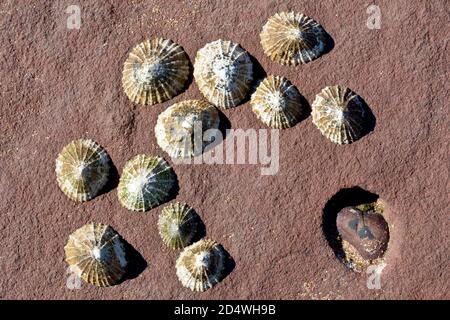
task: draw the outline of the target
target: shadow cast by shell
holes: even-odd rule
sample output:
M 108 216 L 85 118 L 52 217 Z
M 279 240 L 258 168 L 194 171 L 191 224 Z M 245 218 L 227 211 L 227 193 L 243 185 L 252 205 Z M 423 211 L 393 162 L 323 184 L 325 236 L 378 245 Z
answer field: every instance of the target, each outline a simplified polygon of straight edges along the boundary
M 332 37 L 324 28 L 324 49 L 322 53 L 322 57 L 323 56 L 329 53 L 334 49 L 335 45 L 334 39 Z
M 362 107 L 363 107 L 365 113 L 364 116 L 363 128 L 362 129 L 360 138 L 358 140 L 362 138 L 370 133 L 375 130 L 376 124 L 376 118 L 371 109 L 366 102 L 360 95 L 359 97 L 362 103 Z
M 302 112 L 299 120 L 297 124 L 292 127 L 294 127 L 296 126 L 303 121 L 309 118 L 311 114 L 312 108 L 311 110 L 311 106 L 307 99 L 302 95 L 300 91 L 300 101 L 302 108 Z
M 206 232 L 206 227 L 203 221 L 198 213 L 194 210 L 195 214 L 196 222 L 197 223 L 195 233 L 193 237 L 191 242 L 194 243 L 200 240 L 205 237 L 206 237 L 207 233 Z
M 226 278 L 226 277 L 232 273 L 236 266 L 235 260 L 233 258 L 229 252 L 225 249 L 222 247 L 225 258 L 225 267 L 223 273 L 221 277 L 221 281 Z

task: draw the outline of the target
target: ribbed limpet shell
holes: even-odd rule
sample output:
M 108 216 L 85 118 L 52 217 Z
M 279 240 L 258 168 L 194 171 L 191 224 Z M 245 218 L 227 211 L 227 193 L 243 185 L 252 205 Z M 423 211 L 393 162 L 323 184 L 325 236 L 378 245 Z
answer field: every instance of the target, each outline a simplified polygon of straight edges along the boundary
M 260 83 L 254 94 L 251 96 L 251 102 L 252 110 L 263 123 L 272 128 L 279 129 L 283 129 L 291 127 L 300 121 L 302 114 L 301 96 L 296 87 L 290 83 L 287 79 L 283 77 L 270 75 Z
M 158 145 L 173 158 L 187 158 L 200 155 L 211 142 L 204 139 L 203 134 L 206 130 L 213 129 L 218 129 L 220 120 L 218 111 L 214 106 L 207 102 L 198 100 L 188 100 L 174 104 L 159 115 L 155 129 L 155 133 Z
M 203 239 L 185 248 L 181 253 L 176 262 L 176 273 L 182 285 L 194 291 L 204 291 L 212 287 L 222 280 L 225 273 L 225 267 L 226 255 L 222 246 L 213 240 Z
M 172 193 L 177 182 L 176 176 L 173 170 L 170 166 L 163 158 L 146 155 L 137 155 L 128 161 L 125 165 L 118 186 L 118 197 L 121 204 L 126 208 L 133 211 L 146 211 L 171 199 Z
M 233 107 L 241 103 L 247 94 L 253 79 L 253 71 L 251 59 L 247 52 L 236 43 L 229 41 L 217 40 L 207 44 L 197 52 L 194 67 L 194 77 L 201 93 L 205 96 L 207 100 L 216 106 L 226 109 Z
M 181 249 L 191 244 L 196 236 L 201 221 L 197 213 L 186 204 L 180 203 L 173 203 L 163 208 L 158 220 L 158 229 L 163 242 L 169 247 L 173 249 Z
M 127 261 L 124 244 L 119 235 L 112 227 L 98 223 L 90 223 L 78 229 L 71 234 L 65 248 L 65 260 L 69 265 L 72 272 L 88 283 L 102 287 L 114 285 L 120 282 L 126 272 Z
M 56 170 L 57 181 L 60 188 L 70 199 L 81 202 L 89 200 L 98 195 L 102 189 L 107 183 L 110 171 L 110 159 L 105 150 L 99 144 L 92 140 L 88 139 L 79 139 L 71 142 L 60 152 L 56 160 Z
M 308 16 L 299 13 L 291 12 L 280 12 L 269 18 L 260 33 L 261 43 L 265 53 L 274 61 L 284 65 L 295 65 L 307 63 L 317 58 L 324 53 L 328 36 L 326 32 L 321 25 Z
M 359 96 L 348 88 L 339 86 L 330 86 L 323 89 L 316 97 L 312 105 L 312 120 L 322 134 L 333 142 L 339 144 L 349 144 L 355 141 L 361 137 L 364 125 L 365 110 L 363 101 Z
M 151 105 L 163 102 L 168 100 L 179 94 L 184 88 L 190 73 L 190 63 L 187 55 L 181 46 L 168 39 L 158 38 L 144 41 L 133 48 L 124 64 L 123 71 L 122 82 L 123 88 L 129 99 L 135 103 L 146 105 Z

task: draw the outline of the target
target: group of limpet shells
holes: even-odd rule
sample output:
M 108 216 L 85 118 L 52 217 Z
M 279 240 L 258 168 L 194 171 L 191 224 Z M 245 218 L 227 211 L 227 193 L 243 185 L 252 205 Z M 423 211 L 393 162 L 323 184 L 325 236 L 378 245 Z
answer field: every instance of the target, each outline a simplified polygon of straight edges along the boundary
M 193 75 L 200 91 L 208 103 L 197 100 L 184 101 L 174 105 L 161 114 L 155 129 L 158 145 L 173 158 L 184 158 L 198 155 L 203 151 L 207 142 L 203 142 L 194 150 L 192 140 L 193 120 L 199 120 L 199 106 L 210 110 L 211 116 L 210 122 L 205 123 L 206 129 L 217 128 L 219 120 L 212 108 L 229 109 L 242 103 L 248 95 L 254 79 L 252 61 L 249 53 L 237 43 L 220 39 L 209 43 L 197 51 L 193 68 Z M 181 92 L 190 75 L 190 65 L 188 56 L 181 46 L 168 39 L 154 38 L 145 41 L 132 49 L 124 65 L 122 81 L 124 90 L 131 101 L 145 105 L 150 105 L 168 100 Z M 293 12 L 280 12 L 269 18 L 260 34 L 261 44 L 265 54 L 273 61 L 289 67 L 310 62 L 318 58 L 326 52 L 330 37 L 320 24 L 308 16 Z M 330 86 L 325 88 L 317 95 L 312 107 L 312 116 L 313 122 L 323 135 L 336 144 L 350 144 L 362 136 L 365 123 L 365 114 L 363 100 L 348 88 L 341 86 Z M 298 123 L 305 112 L 305 107 L 298 89 L 285 78 L 277 75 L 270 75 L 259 84 L 249 103 L 253 112 L 266 126 L 277 129 L 287 129 Z M 183 109 L 183 113 L 174 111 Z
M 158 227 L 163 242 L 172 249 L 184 249 L 176 262 L 176 273 L 182 285 L 194 291 L 205 291 L 221 281 L 225 275 L 226 252 L 221 245 L 211 239 L 204 239 L 194 242 L 201 220 L 194 210 L 185 204 L 175 203 L 164 208 L 159 218 Z M 99 223 L 89 223 L 76 230 L 69 236 L 69 240 L 64 248 L 67 262 L 71 271 L 84 281 L 93 285 L 101 287 L 116 285 L 123 281 L 129 264 L 125 244 L 122 238 L 112 227 Z
M 182 203 L 174 203 L 163 208 L 158 220 L 158 229 L 161 237 L 165 245 L 172 249 L 183 249 L 180 254 L 176 262 L 176 273 L 182 285 L 194 291 L 204 291 L 212 287 L 223 279 L 226 274 L 226 266 L 227 255 L 223 247 L 215 241 L 210 239 L 203 239 L 196 241 L 202 221 L 196 212 L 186 204 Z
M 157 144 L 172 158 L 183 158 L 196 156 L 202 153 L 210 142 L 200 139 L 201 143 L 196 145 L 196 126 L 200 124 L 202 131 L 219 128 L 220 120 L 218 108 L 229 109 L 242 103 L 248 95 L 254 80 L 252 60 L 248 52 L 237 43 L 220 39 L 207 44 L 197 52 L 193 69 L 193 76 L 201 93 L 206 100 L 187 100 L 174 104 L 159 115 L 155 129 Z M 170 100 L 184 90 L 191 74 L 191 65 L 187 54 L 181 46 L 169 39 L 153 38 L 136 45 L 130 52 L 123 66 L 122 85 L 124 92 L 134 104 L 152 105 Z M 186 204 L 175 203 L 163 208 L 158 221 L 158 229 L 164 244 L 173 249 L 183 249 L 176 263 L 176 274 L 183 285 L 195 291 L 204 291 L 219 282 L 225 274 L 225 251 L 220 244 L 208 239 L 195 240 L 201 220 L 195 211 Z M 120 283 L 126 271 L 127 261 L 124 243 L 119 234 L 109 226 L 98 223 L 90 223 L 72 233 L 65 248 L 66 258 L 72 271 L 87 282 L 99 286 L 108 286 Z M 270 17 L 260 33 L 261 42 L 264 52 L 272 61 L 289 66 L 308 63 L 324 54 L 329 36 L 320 24 L 305 15 L 292 12 L 282 12 Z M 63 148 L 56 160 L 56 173 L 58 186 L 71 200 L 82 202 L 90 200 L 99 195 L 108 183 L 111 169 L 110 159 L 104 148 L 91 139 L 79 139 L 71 142 Z M 168 163 L 161 157 L 141 154 L 134 157 L 125 164 L 118 187 L 118 198 L 121 205 L 132 211 L 146 211 L 170 200 L 170 196 L 177 183 L 176 175 Z M 317 96 L 312 106 L 312 121 L 326 138 L 337 144 L 350 144 L 362 136 L 365 113 L 362 99 L 348 88 L 339 86 L 325 87 Z M 284 129 L 292 127 L 300 121 L 305 112 L 301 94 L 289 80 L 281 76 L 269 75 L 258 85 L 250 100 L 251 109 L 264 124 L 274 129 Z
M 199 234 L 202 223 L 197 213 L 186 204 L 174 203 L 164 207 L 158 221 L 158 229 L 163 242 L 171 249 L 183 249 L 176 265 L 177 273 L 183 285 L 195 291 L 203 291 L 213 286 L 224 276 L 223 264 L 226 258 L 224 249 L 212 240 L 204 239 L 194 242 Z M 70 235 L 65 248 L 66 260 L 72 272 L 88 283 L 101 287 L 115 285 L 123 280 L 128 262 L 123 241 L 118 233 L 109 226 L 98 223 L 90 223 L 78 229 Z M 110 159 L 104 148 L 91 139 L 79 139 L 73 141 L 63 148 L 56 161 L 57 182 L 61 189 L 71 200 L 82 202 L 92 199 L 99 194 L 107 183 L 110 175 Z M 140 154 L 126 162 L 118 186 L 118 200 L 124 207 L 132 211 L 146 211 L 168 201 L 172 190 L 176 183 L 176 176 L 173 170 L 165 160 L 159 157 Z
M 56 176 L 59 187 L 72 201 L 83 202 L 92 199 L 102 191 L 110 178 L 110 158 L 104 148 L 94 141 L 89 139 L 77 139 L 65 146 L 59 154 L 56 160 Z M 126 208 L 133 211 L 146 211 L 160 204 L 168 201 L 177 181 L 174 171 L 164 159 L 156 156 L 144 155 L 137 155 L 125 164 L 118 187 L 118 197 L 121 204 Z

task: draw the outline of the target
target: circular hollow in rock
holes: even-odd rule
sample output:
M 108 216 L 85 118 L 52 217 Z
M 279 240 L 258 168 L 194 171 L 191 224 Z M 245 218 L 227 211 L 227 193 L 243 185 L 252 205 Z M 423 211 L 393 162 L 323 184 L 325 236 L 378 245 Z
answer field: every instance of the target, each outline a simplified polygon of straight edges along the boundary
M 386 254 L 389 248 L 391 226 L 385 218 L 386 203 L 377 195 L 357 187 L 352 188 L 342 189 L 328 201 L 323 211 L 323 232 L 328 242 L 338 259 L 351 269 L 357 272 L 361 272 L 365 270 L 370 266 L 381 266 L 386 264 Z

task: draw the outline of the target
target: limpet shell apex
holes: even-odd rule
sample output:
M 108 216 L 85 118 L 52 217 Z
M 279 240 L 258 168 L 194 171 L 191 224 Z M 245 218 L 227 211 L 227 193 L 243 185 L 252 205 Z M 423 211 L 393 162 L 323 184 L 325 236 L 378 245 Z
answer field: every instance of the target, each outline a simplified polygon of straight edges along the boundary
M 133 211 L 146 211 L 165 202 L 170 200 L 171 194 L 177 182 L 176 176 L 173 170 L 170 166 L 163 158 L 146 155 L 137 155 L 128 161 L 125 165 L 118 186 L 118 197 L 121 204 L 126 208 Z
M 125 92 L 129 99 L 135 103 L 146 105 L 152 105 L 166 101 L 172 98 L 182 92 L 189 77 L 190 71 L 190 63 L 187 55 L 181 46 L 168 39 L 158 38 L 144 41 L 133 48 L 125 62 L 123 68 L 122 85 Z
M 90 223 L 78 229 L 71 234 L 65 248 L 65 260 L 69 265 L 72 272 L 88 283 L 102 287 L 114 285 L 119 283 L 126 272 L 127 260 L 124 245 L 119 235 L 112 227 L 98 223 Z
M 324 53 L 326 46 L 328 35 L 321 25 L 311 18 L 301 13 L 289 12 L 280 12 L 269 18 L 265 25 L 264 25 L 260 34 L 261 43 L 265 53 L 272 60 L 283 65 L 293 65 L 304 64 L 314 60 Z
M 252 110 L 263 123 L 272 128 L 279 129 L 283 129 L 291 127 L 300 121 L 302 114 L 301 96 L 296 87 L 289 82 L 286 78 L 278 76 L 270 75 L 262 81 L 251 98 L 251 102 Z
M 339 86 L 330 86 L 323 89 L 316 97 L 312 105 L 312 120 L 322 134 L 333 142 L 339 144 L 349 144 L 355 141 L 361 137 L 363 130 L 365 113 L 364 104 L 362 100 L 358 95 L 348 88 Z
M 163 242 L 169 247 L 173 249 L 181 249 L 192 243 L 196 235 L 201 222 L 199 217 L 195 210 L 191 208 L 186 204 L 180 203 L 173 203 L 163 208 L 158 220 L 158 229 Z
M 99 144 L 92 140 L 88 139 L 79 139 L 71 142 L 63 148 L 56 160 L 56 173 L 58 186 L 73 201 L 83 202 L 91 199 L 98 195 L 103 188 L 107 183 L 110 170 L 110 159 L 105 150 Z
M 251 60 L 249 55 L 239 44 L 223 40 L 217 40 L 207 44 L 197 52 L 194 67 L 194 77 L 199 89 L 208 101 L 217 106 L 226 109 L 237 106 L 246 97 L 253 79 L 253 69 Z
M 218 129 L 220 120 L 218 111 L 214 106 L 207 102 L 198 100 L 188 100 L 174 104 L 159 115 L 155 129 L 155 135 L 159 146 L 173 158 L 189 158 L 201 154 L 212 141 L 204 138 L 203 134 L 206 130 L 213 129 Z
M 181 253 L 176 262 L 176 273 L 182 285 L 194 291 L 204 291 L 214 286 L 223 279 L 225 272 L 225 267 L 226 255 L 222 246 L 213 240 L 203 239 L 185 248 Z

